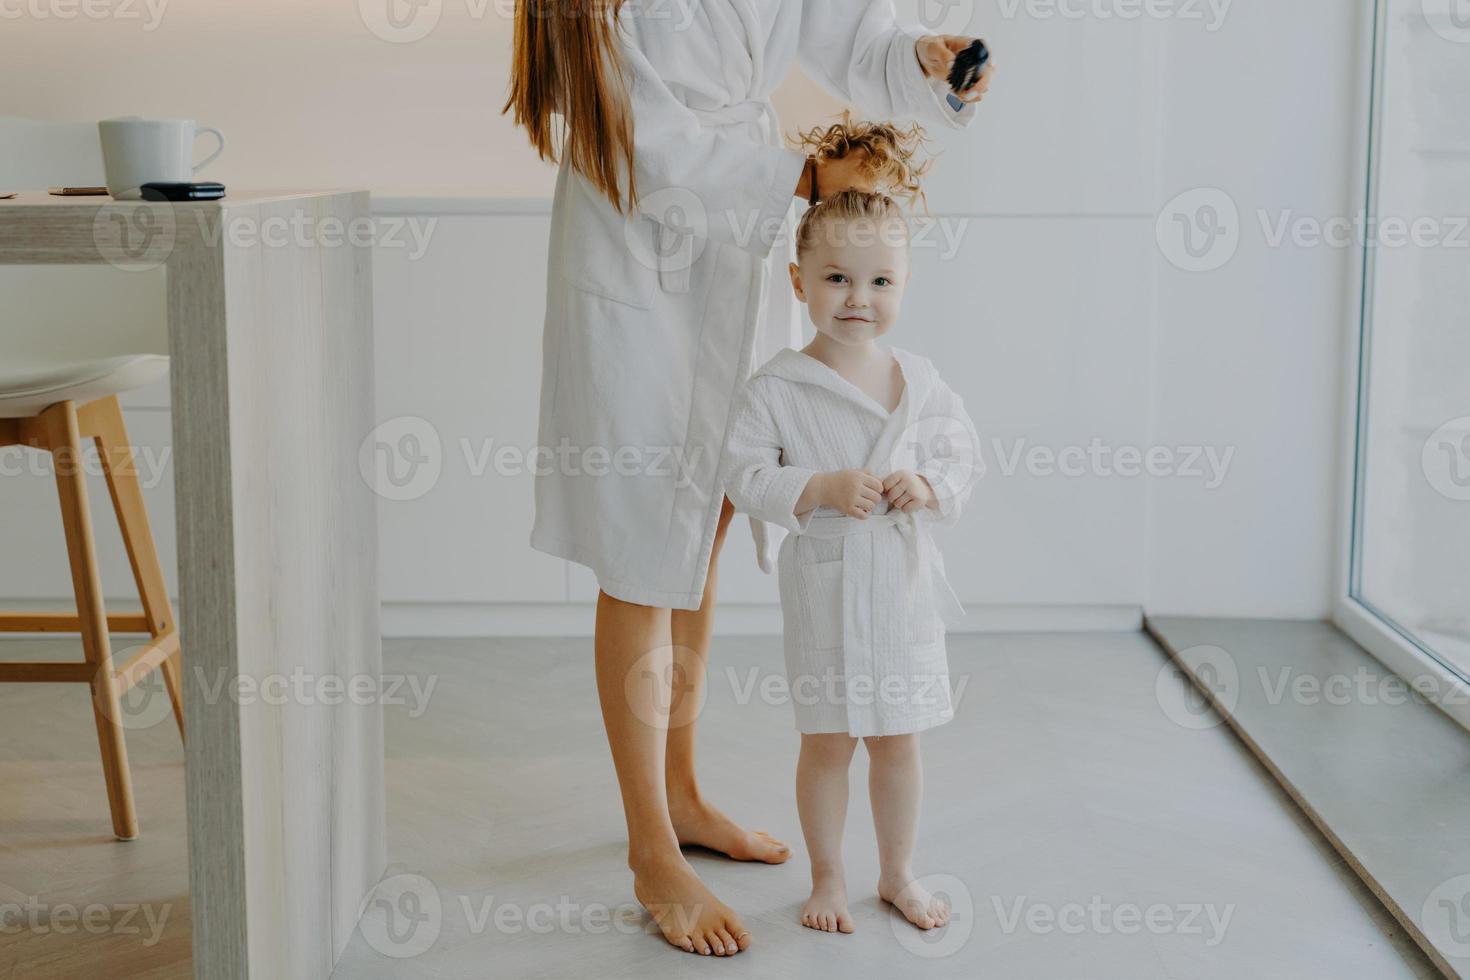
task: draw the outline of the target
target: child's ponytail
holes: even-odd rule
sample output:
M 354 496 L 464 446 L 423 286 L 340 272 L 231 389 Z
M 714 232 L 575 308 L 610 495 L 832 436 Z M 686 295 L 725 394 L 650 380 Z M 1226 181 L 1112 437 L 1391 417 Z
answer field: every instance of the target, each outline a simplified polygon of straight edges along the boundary
M 804 212 L 796 231 L 796 247 L 798 259 L 817 242 L 820 229 L 828 220 L 862 220 L 876 223 L 893 219 L 906 221 L 906 215 L 893 195 L 905 197 L 911 206 L 916 200 L 924 205 L 925 214 L 930 212 L 919 180 L 933 164 L 932 158 L 916 163 L 919 147 L 928 140 L 923 129 L 917 122 L 904 131 L 889 123 L 853 122 L 846 110 L 841 122 L 825 127 L 817 127 L 798 135 L 799 145 L 819 160 L 843 159 L 854 152 L 865 151 L 860 171 L 872 180 L 875 191 L 847 190 L 826 196 Z
M 853 122 L 850 111 L 844 111 L 841 121 L 825 127 L 815 127 L 797 136 L 797 149 L 805 149 L 819 161 L 845 158 L 854 152 L 866 151 L 861 171 L 871 178 L 878 191 L 906 198 L 911 205 L 916 201 L 923 203 L 927 215 L 928 207 L 919 180 L 933 164 L 932 158 L 916 164 L 919 148 L 929 140 L 923 128 L 918 122 L 905 130 L 884 122 Z

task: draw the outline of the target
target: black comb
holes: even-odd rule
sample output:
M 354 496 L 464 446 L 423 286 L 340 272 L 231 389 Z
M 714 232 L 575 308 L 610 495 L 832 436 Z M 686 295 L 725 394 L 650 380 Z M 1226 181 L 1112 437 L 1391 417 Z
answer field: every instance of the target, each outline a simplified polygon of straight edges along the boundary
M 975 83 L 989 58 L 989 51 L 983 41 L 977 39 L 967 48 L 957 55 L 948 77 L 949 86 L 957 93 L 962 93 Z

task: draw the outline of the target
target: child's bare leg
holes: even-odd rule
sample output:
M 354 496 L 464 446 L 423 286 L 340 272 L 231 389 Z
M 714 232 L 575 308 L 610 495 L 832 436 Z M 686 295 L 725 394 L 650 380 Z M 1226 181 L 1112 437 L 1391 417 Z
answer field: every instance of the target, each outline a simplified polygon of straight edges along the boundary
M 700 792 L 695 770 L 695 719 L 691 706 L 702 704 L 716 601 L 718 558 L 734 511 L 733 504 L 725 497 L 709 564 L 703 600 L 699 610 L 671 610 L 673 665 L 671 721 L 667 735 L 665 772 L 668 809 L 679 843 L 704 846 L 739 860 L 779 864 L 791 857 L 789 847 L 766 832 L 746 830 L 707 801 Z
M 848 907 L 841 855 L 842 838 L 848 799 L 848 774 L 857 739 L 842 733 L 803 734 L 797 772 L 797 800 L 799 814 L 811 862 L 813 893 L 803 908 L 800 920 L 804 926 L 825 931 L 850 933 L 855 931 Z
M 912 856 L 916 845 L 922 783 L 922 769 L 918 737 L 918 733 L 865 738 L 870 759 L 869 787 L 880 861 L 879 896 L 891 903 L 919 928 L 927 929 L 943 925 L 948 921 L 950 910 L 916 882 L 912 870 Z

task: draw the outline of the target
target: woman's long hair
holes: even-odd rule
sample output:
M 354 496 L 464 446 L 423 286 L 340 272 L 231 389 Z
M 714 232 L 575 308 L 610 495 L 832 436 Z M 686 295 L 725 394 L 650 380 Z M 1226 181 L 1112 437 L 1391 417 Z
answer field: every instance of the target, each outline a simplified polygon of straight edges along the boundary
M 629 206 L 636 207 L 638 198 L 633 169 L 634 138 L 633 123 L 622 58 L 615 35 L 618 13 L 626 0 L 517 0 L 515 10 L 514 53 L 510 93 L 502 113 L 514 109 L 514 122 L 525 128 L 541 159 L 560 162 L 562 155 L 623 213 L 620 170 L 626 170 Z M 553 134 L 552 113 L 562 115 L 560 140 Z

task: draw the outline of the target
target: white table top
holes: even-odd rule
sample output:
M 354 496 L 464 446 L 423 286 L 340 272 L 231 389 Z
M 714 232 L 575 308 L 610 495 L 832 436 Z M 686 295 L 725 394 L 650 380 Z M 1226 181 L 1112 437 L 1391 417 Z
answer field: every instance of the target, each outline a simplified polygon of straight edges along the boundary
M 366 189 L 289 190 L 249 189 L 227 192 L 226 197 L 212 201 L 184 202 L 119 201 L 108 195 L 52 195 L 45 191 L 26 191 L 0 201 L 0 264 L 60 264 L 105 262 L 131 269 L 150 268 L 167 260 L 178 250 L 201 244 L 211 247 L 219 242 L 216 222 L 238 218 L 249 220 L 296 211 L 315 218 L 346 213 L 370 221 L 370 195 Z M 136 219 L 117 222 L 112 217 L 136 215 Z
M 225 197 L 212 201 L 176 202 L 119 201 L 108 195 L 53 195 L 44 190 L 19 191 L 15 197 L 0 200 L 0 216 L 6 208 L 27 207 L 43 207 L 52 208 L 114 206 L 166 204 L 226 207 L 233 205 L 255 205 L 286 200 L 334 196 L 343 194 L 368 193 L 362 188 L 335 188 L 308 190 L 283 190 L 259 189 L 231 190 L 227 188 Z M 0 189 L 0 193 L 9 193 L 4 189 Z

